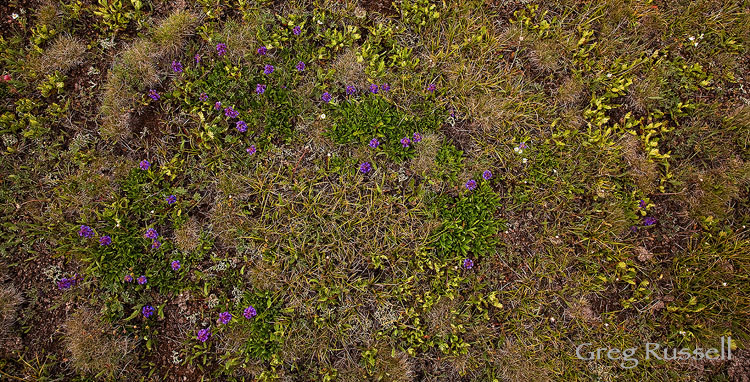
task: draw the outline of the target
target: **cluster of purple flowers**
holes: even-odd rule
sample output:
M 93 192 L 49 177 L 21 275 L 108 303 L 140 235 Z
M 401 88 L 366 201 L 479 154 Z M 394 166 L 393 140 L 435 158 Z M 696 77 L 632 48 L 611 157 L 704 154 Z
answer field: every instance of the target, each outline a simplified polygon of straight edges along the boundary
M 322 100 L 327 103 L 331 101 L 332 97 L 328 92 L 324 92 L 321 97 Z
M 201 59 L 201 56 L 198 54 L 197 53 L 194 57 L 196 65 L 197 64 L 199 64 Z
M 273 73 L 274 69 L 274 66 L 269 64 L 265 65 L 263 73 L 266 75 Z
M 173 260 L 171 263 L 171 268 L 175 271 L 179 270 L 181 268 L 181 264 L 179 260 Z
M 142 275 L 137 278 L 138 285 L 145 285 L 147 282 L 148 281 L 145 275 Z
M 211 335 L 210 330 L 208 329 L 202 329 L 198 331 L 197 335 L 197 339 L 201 342 L 206 342 L 209 338 Z
M 243 132 L 243 133 L 247 131 L 247 123 L 242 120 L 240 120 L 236 122 L 236 128 L 239 132 Z
M 94 232 L 92 228 L 88 226 L 84 225 L 81 225 L 78 234 L 81 237 L 87 238 L 91 238 L 94 236 Z
M 296 68 L 299 72 L 305 71 L 304 70 L 306 66 L 304 62 L 302 61 L 301 61 L 297 63 Z
M 463 260 L 463 268 L 468 270 L 473 268 L 474 264 L 473 260 L 467 258 Z
M 257 315 L 257 313 L 256 309 L 252 306 L 248 306 L 245 310 L 244 308 L 243 316 L 247 319 L 251 319 Z
M 405 137 L 400 140 L 400 141 L 403 147 L 406 148 L 410 147 L 410 143 L 411 143 L 410 139 L 407 137 Z
M 154 312 L 155 311 L 153 307 L 149 305 L 144 305 L 142 309 L 142 313 L 145 318 L 149 318 Z
M 477 186 L 477 184 L 475 180 L 471 179 L 466 182 L 465 186 L 469 191 L 474 190 Z
M 370 92 L 373 94 L 377 94 L 379 89 L 378 85 L 377 85 L 373 83 L 369 87 Z
M 414 143 L 418 143 L 421 142 L 422 138 L 421 134 L 417 132 L 416 132 L 414 133 L 413 134 L 412 140 Z
M 230 312 L 226 311 L 219 314 L 219 318 L 218 322 L 222 324 L 227 324 L 231 321 L 232 317 L 232 315 Z
M 421 142 L 423 138 L 421 134 L 417 132 L 414 132 L 410 141 L 409 137 L 405 137 L 400 140 L 400 144 L 401 143 L 403 148 L 409 148 L 411 143 L 417 143 Z
M 227 53 L 227 48 L 226 44 L 222 43 L 220 43 L 216 45 L 217 54 L 220 56 L 222 56 Z
M 434 92 L 437 88 L 437 87 L 434 83 L 430 83 L 427 87 L 427 91 L 430 92 Z
M 161 243 L 157 240 L 158 236 L 158 234 L 156 230 L 152 228 L 149 228 L 144 235 L 145 238 L 152 239 L 151 249 L 158 249 L 161 245 Z
M 369 143 L 369 147 L 373 148 L 377 148 L 380 144 L 379 140 L 376 138 L 372 138 Z
M 489 170 L 485 170 L 482 175 L 482 177 L 486 180 L 487 180 L 491 179 L 493 175 L 491 171 Z
M 365 174 L 371 171 L 372 167 L 370 163 L 368 162 L 362 162 L 360 166 L 360 172 L 364 173 Z
M 178 61 L 173 61 L 171 66 L 173 71 L 176 73 L 182 73 L 183 71 L 183 65 Z
M 124 278 L 124 281 L 129 283 L 132 282 L 133 282 L 133 278 L 132 275 L 128 274 L 126 274 Z
M 66 290 L 72 287 L 73 286 L 77 285 L 80 280 L 80 276 L 76 274 L 73 277 L 69 278 L 62 278 L 57 284 L 59 290 Z
M 216 110 L 220 110 L 221 109 L 221 105 L 222 105 L 220 101 L 217 101 L 214 106 L 215 111 Z
M 255 154 L 257 150 L 255 146 L 253 145 L 252 145 L 246 149 L 246 152 L 251 155 L 253 155 Z
M 201 93 L 199 97 L 200 101 L 204 102 L 208 100 L 208 95 L 205 93 Z
M 257 49 L 257 53 L 261 55 L 266 55 L 267 53 L 267 48 L 264 46 L 262 46 Z
M 111 236 L 105 235 L 101 237 L 100 236 L 99 242 L 100 246 L 107 246 L 111 244 L 112 242 Z
M 166 202 L 169 204 L 167 205 L 171 205 L 175 203 L 176 203 L 177 199 L 175 195 L 170 195 L 166 197 Z
M 256 87 L 256 91 L 255 89 L 256 94 L 262 94 L 264 93 L 266 89 L 266 85 L 264 84 L 257 84 Z
M 639 202 L 639 208 L 644 209 L 646 207 L 646 203 L 642 198 Z
M 295 35 L 299 35 L 301 32 L 301 27 L 299 26 L 295 26 L 293 29 L 293 34 Z
M 139 167 L 140 169 L 145 171 L 149 169 L 151 165 L 147 160 L 143 160 L 139 163 Z
M 346 85 L 346 95 L 349 96 L 350 96 L 356 93 L 357 89 L 353 86 L 352 85 L 348 85 L 347 87 Z
M 236 118 L 239 116 L 239 112 L 235 110 L 230 106 L 224 109 L 225 116 L 229 118 Z
M 160 99 L 160 95 L 154 89 L 150 89 L 148 93 L 148 95 L 152 100 L 157 101 Z
M 385 84 L 380 85 L 380 89 L 385 92 L 389 91 L 390 89 L 390 85 L 387 83 L 383 83 Z
M 644 219 L 643 224 L 646 226 L 650 226 L 656 223 L 657 222 L 656 218 L 649 216 Z

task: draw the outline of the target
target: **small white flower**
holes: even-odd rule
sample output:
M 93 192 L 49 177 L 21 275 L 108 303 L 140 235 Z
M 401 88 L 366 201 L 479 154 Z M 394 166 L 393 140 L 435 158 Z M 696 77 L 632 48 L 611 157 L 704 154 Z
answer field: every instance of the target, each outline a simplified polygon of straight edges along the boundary
M 11 16 L 13 20 L 14 20 L 18 19 L 19 15 L 20 14 L 14 13 L 13 12 Z
M 611 78 L 612 76 L 611 72 L 610 74 L 609 72 L 607 75 L 607 78 Z
M 723 286 L 727 286 L 727 283 L 725 282 L 722 283 Z
M 326 117 L 326 116 L 324 113 L 320 115 L 320 119 L 325 119 Z
M 520 150 L 519 147 L 515 147 L 514 150 L 516 153 L 519 153 Z
M 320 25 L 321 25 L 324 23 L 320 20 L 319 20 L 316 22 Z
M 704 35 L 702 32 L 699 36 L 699 39 L 703 39 Z
M 522 161 L 524 164 L 527 163 L 527 158 L 523 158 Z
M 694 41 L 695 39 L 695 37 L 694 36 L 690 36 L 689 39 L 690 41 Z
M 151 210 L 150 213 L 153 214 L 154 212 L 154 210 Z

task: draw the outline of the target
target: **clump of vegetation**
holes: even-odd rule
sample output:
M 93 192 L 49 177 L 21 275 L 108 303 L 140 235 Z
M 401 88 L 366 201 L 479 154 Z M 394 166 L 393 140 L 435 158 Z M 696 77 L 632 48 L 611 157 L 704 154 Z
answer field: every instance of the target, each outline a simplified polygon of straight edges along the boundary
M 110 325 L 104 321 L 102 317 L 90 308 L 80 308 L 67 319 L 64 326 L 65 332 L 65 346 L 71 357 L 71 363 L 76 370 L 83 374 L 106 378 L 118 378 L 123 372 L 123 365 L 128 364 L 128 357 L 132 357 L 132 353 L 135 344 L 133 340 L 120 334 Z

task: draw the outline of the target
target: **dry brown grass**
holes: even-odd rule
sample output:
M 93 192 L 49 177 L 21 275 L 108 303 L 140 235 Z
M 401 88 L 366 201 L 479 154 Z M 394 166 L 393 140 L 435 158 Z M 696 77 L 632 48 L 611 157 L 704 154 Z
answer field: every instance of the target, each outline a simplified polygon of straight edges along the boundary
M 46 75 L 58 71 L 64 74 L 68 73 L 70 70 L 83 63 L 86 50 L 86 45 L 84 41 L 78 38 L 67 35 L 61 35 L 48 47 L 40 57 L 33 58 L 30 64 L 34 72 Z
M 15 341 L 18 337 L 13 333 L 13 326 L 17 319 L 17 311 L 19 306 L 23 301 L 21 293 L 12 285 L 0 286 L 0 356 L 7 356 L 6 352 L 9 352 L 17 347 L 18 343 Z
M 134 349 L 135 345 L 132 339 L 117 334 L 113 327 L 102 320 L 98 313 L 90 308 L 80 308 L 68 318 L 64 325 L 66 349 L 71 353 L 71 363 L 76 370 L 83 374 L 115 377 L 120 374 L 123 365 Z

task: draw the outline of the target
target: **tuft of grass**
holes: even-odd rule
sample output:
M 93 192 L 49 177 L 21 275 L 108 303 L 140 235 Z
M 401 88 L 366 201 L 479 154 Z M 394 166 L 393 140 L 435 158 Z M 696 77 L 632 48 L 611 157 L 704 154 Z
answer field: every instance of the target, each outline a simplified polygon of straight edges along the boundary
M 90 308 L 82 307 L 67 319 L 64 325 L 65 333 L 65 345 L 67 350 L 71 355 L 70 361 L 73 367 L 79 372 L 86 375 L 93 375 L 99 377 L 115 378 L 122 374 L 122 366 L 126 364 L 135 345 L 132 339 L 118 334 L 111 325 L 105 322 L 99 314 Z
M 0 347 L 4 351 L 0 351 L 0 355 L 5 356 L 10 355 L 5 353 L 17 347 L 14 340 L 18 337 L 14 333 L 13 326 L 17 320 L 17 312 L 19 307 L 23 301 L 22 295 L 16 288 L 11 285 L 0 286 Z

